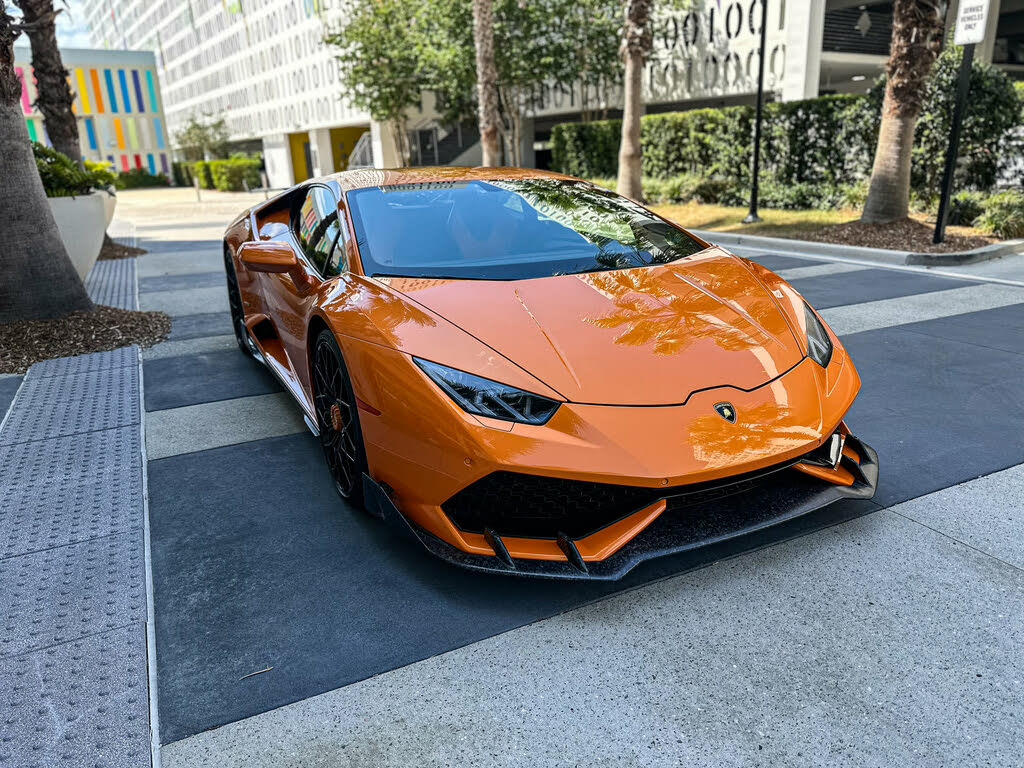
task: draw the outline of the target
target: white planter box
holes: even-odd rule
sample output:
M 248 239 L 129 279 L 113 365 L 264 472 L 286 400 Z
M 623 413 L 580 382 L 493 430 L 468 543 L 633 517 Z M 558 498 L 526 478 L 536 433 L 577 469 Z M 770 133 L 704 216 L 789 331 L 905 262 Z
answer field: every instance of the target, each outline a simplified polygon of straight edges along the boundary
M 74 197 L 47 198 L 67 252 L 80 278 L 84 279 L 96 260 L 102 246 L 107 220 L 106 206 L 103 198 L 108 196 L 106 192 L 95 192 L 91 194 Z
M 116 194 L 112 194 L 105 191 L 99 191 L 92 193 L 101 197 L 104 203 L 105 219 L 105 232 L 109 230 L 110 224 L 113 218 L 117 202 Z

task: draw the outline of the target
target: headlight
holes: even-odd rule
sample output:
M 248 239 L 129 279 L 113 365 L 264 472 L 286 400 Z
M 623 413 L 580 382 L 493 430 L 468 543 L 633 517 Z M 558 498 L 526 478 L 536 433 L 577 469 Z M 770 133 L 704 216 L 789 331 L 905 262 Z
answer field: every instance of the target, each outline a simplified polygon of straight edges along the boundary
M 833 354 L 833 346 L 825 327 L 813 310 L 805 303 L 805 311 L 808 352 L 809 356 L 822 367 L 827 367 Z
M 539 425 L 547 422 L 559 406 L 559 402 L 504 384 L 442 365 L 414 357 L 414 361 L 424 373 L 464 410 L 470 413 L 495 419 Z

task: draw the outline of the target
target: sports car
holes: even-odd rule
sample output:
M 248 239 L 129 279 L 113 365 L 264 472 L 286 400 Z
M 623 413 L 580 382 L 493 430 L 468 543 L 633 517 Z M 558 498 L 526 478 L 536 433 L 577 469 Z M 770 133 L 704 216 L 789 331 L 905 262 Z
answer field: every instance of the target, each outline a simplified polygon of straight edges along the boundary
M 842 344 L 818 313 L 782 278 L 757 263 L 730 254 L 636 203 L 581 179 L 531 169 L 447 168 L 348 171 L 302 183 L 238 216 L 225 231 L 224 258 L 232 320 L 240 348 L 266 365 L 296 401 L 321 446 L 333 484 L 342 498 L 391 524 L 441 558 L 467 568 L 553 578 L 617 579 L 642 561 L 719 542 L 797 517 L 842 498 L 871 498 L 877 483 L 877 455 L 843 422 L 861 382 Z

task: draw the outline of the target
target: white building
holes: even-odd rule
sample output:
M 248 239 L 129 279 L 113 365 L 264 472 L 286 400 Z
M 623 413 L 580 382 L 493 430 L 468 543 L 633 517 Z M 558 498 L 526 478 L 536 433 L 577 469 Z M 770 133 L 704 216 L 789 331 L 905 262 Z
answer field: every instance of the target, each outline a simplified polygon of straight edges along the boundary
M 305 178 L 344 169 L 355 150 L 379 167 L 395 164 L 397 158 L 390 129 L 345 102 L 333 50 L 322 42 L 325 32 L 344 21 L 342 0 L 83 0 L 94 45 L 103 47 L 148 49 L 156 56 L 171 137 L 193 116 L 225 117 L 233 140 L 255 142 L 264 152 L 271 185 L 284 186 Z M 881 71 L 890 42 L 892 3 L 851 0 L 769 0 L 767 86 L 779 100 L 810 98 L 821 93 L 865 90 Z M 650 111 L 751 102 L 755 88 L 761 0 L 696 0 L 694 10 L 679 14 L 658 37 L 657 53 L 646 78 Z M 422 110 L 410 116 L 414 164 L 473 163 L 480 157 L 472 127 L 437 125 L 427 96 Z M 989 38 L 980 55 L 1024 77 L 1024 0 L 992 0 Z M 545 165 L 547 140 L 554 123 L 577 118 L 581 106 L 578 92 L 549 90 L 542 94 L 527 126 L 523 163 Z M 611 115 L 616 113 L 620 94 L 602 94 Z

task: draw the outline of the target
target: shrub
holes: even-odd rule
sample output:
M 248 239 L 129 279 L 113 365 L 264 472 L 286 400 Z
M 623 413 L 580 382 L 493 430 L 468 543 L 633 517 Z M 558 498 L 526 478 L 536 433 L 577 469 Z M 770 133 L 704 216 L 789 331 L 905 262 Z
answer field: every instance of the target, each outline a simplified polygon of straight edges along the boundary
M 828 185 L 799 182 L 787 184 L 772 180 L 768 183 L 761 183 L 759 190 L 759 205 L 767 208 L 799 210 L 804 209 L 829 208 L 834 207 L 832 189 Z
M 125 189 L 164 186 L 169 186 L 169 181 L 164 174 L 152 174 L 147 170 L 143 168 L 134 168 L 127 171 L 120 172 L 117 176 L 116 185 L 118 189 Z
M 647 115 L 641 120 L 641 141 L 643 148 L 643 174 L 651 177 L 664 178 L 684 173 L 735 178 L 743 178 L 748 174 L 752 111 L 750 107 L 727 107 L 719 109 L 703 109 Z
M 969 225 L 983 213 L 986 196 L 983 192 L 975 191 L 963 191 L 953 195 L 949 222 L 953 224 Z
M 675 203 L 685 203 L 694 199 L 697 190 L 702 181 L 702 177 L 695 174 L 682 174 L 664 180 L 664 197 L 666 202 Z
M 1008 239 L 1024 237 L 1024 193 L 1013 190 L 1009 190 L 992 195 L 985 200 L 982 213 L 975 222 L 975 226 L 1002 239 Z
M 192 164 L 192 173 L 193 179 L 198 178 L 200 187 L 207 190 L 214 189 L 214 186 L 209 161 L 197 161 Z
M 877 141 L 885 83 L 883 78 L 865 95 L 835 95 L 765 106 L 761 169 L 762 189 L 768 200 L 790 208 L 802 200 L 816 206 L 862 207 Z M 645 115 L 641 120 L 642 164 L 648 199 L 684 199 L 682 192 L 651 181 L 687 175 L 726 180 L 730 186 L 712 185 L 703 189 L 701 197 L 743 201 L 747 193 L 739 190 L 748 185 L 753 110 L 739 106 Z M 971 98 L 964 125 L 955 187 L 962 190 L 991 188 L 1004 161 L 1024 151 L 1024 143 L 1010 140 L 1014 129 L 1024 124 L 1024 84 L 1011 85 L 1004 73 L 988 65 L 975 62 L 971 78 Z M 949 49 L 941 55 L 928 84 L 924 107 L 915 135 L 912 170 L 913 208 L 920 210 L 935 209 L 950 127 L 960 49 Z M 621 121 L 557 124 L 552 131 L 552 167 L 574 175 L 613 177 L 616 173 Z
M 191 164 L 190 162 L 174 161 L 172 164 L 172 174 L 175 185 L 180 186 L 194 186 Z
M 216 189 L 224 191 L 240 191 L 247 188 L 255 188 L 260 186 L 261 182 L 259 168 L 260 164 L 258 159 L 243 157 L 236 157 L 231 159 L 209 161 L 208 166 L 213 185 Z
M 46 195 L 50 197 L 63 197 L 87 194 L 96 189 L 107 189 L 112 175 L 105 164 L 92 163 L 83 168 L 65 155 L 52 148 L 32 141 L 33 152 Z
M 649 203 L 659 203 L 666 202 L 664 191 L 664 181 L 661 179 L 646 177 L 642 177 L 642 192 L 644 200 Z
M 555 125 L 551 134 L 552 167 L 564 173 L 585 178 L 600 177 L 616 177 L 617 171 L 619 146 L 621 135 L 621 120 L 602 120 L 585 123 L 564 123 Z
M 92 174 L 95 188 L 108 188 L 116 185 L 117 175 L 110 164 L 104 161 L 97 161 L 86 159 L 84 163 L 86 170 Z
M 970 78 L 970 96 L 965 113 L 959 148 L 959 158 L 954 183 L 957 189 L 990 189 L 995 183 L 1007 133 L 1021 123 L 1021 106 L 1011 82 L 1003 72 L 988 64 L 974 61 Z M 925 107 L 920 115 L 915 133 L 912 166 L 912 185 L 933 194 L 939 194 L 951 127 L 962 48 L 950 46 L 940 55 L 933 68 L 924 95 Z
M 725 179 L 715 178 L 704 178 L 698 183 L 694 190 L 693 199 L 702 204 L 718 204 L 731 205 L 742 204 L 742 200 L 737 201 L 732 182 Z
M 642 159 L 647 199 L 681 202 L 692 198 L 701 180 L 724 179 L 729 186 L 713 184 L 702 189 L 703 197 L 743 202 L 748 193 L 738 190 L 749 183 L 753 110 L 745 105 L 645 115 L 641 122 Z M 762 153 L 762 179 L 785 185 L 801 184 L 799 195 L 818 196 L 805 185 L 827 186 L 832 193 L 840 181 L 862 174 L 862 156 L 867 154 L 874 135 L 858 114 L 863 96 L 835 95 L 802 101 L 766 105 Z M 612 120 L 587 123 L 557 124 L 552 133 L 553 167 L 566 173 L 591 176 L 613 176 L 616 172 L 621 121 Z M 666 186 L 652 180 L 680 179 Z
M 866 201 L 869 185 L 869 181 L 866 177 L 857 181 L 838 185 L 834 191 L 834 197 L 835 207 L 846 209 L 861 209 Z

